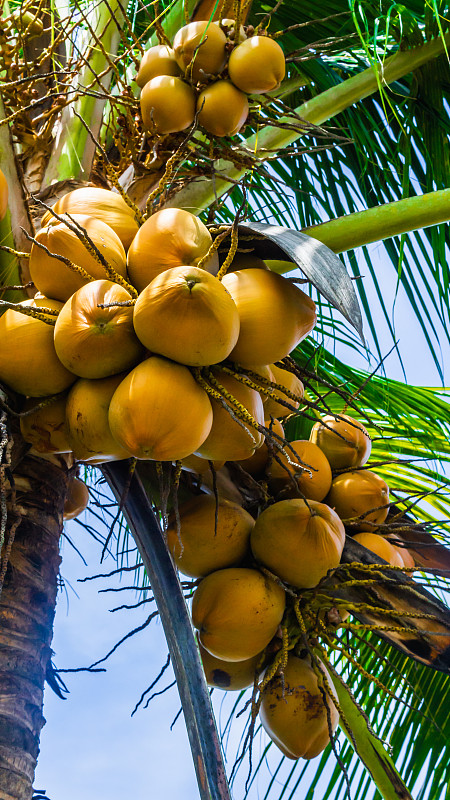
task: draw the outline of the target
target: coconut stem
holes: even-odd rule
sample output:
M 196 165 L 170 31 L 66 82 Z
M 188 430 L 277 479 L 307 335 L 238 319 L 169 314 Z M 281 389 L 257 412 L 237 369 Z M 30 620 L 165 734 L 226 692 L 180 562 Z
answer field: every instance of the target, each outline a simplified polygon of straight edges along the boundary
M 0 306 L 13 309 L 15 311 L 24 315 L 33 317 L 53 326 L 56 324 L 56 319 L 49 319 L 47 315 L 51 315 L 53 317 L 57 317 L 60 311 L 44 307 L 38 307 L 24 306 L 0 299 Z
M 450 189 L 447 188 L 385 204 L 334 219 L 324 223 L 302 229 L 302 232 L 320 241 L 336 253 L 344 252 L 370 243 L 441 223 L 450 221 Z

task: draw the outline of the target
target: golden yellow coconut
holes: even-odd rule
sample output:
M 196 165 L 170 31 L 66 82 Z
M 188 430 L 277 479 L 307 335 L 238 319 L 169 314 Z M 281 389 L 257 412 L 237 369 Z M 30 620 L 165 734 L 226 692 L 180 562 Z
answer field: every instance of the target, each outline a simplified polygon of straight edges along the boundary
M 248 94 L 260 94 L 277 89 L 285 75 L 285 59 L 283 51 L 278 43 L 266 36 L 254 36 L 247 39 L 232 50 L 229 58 L 228 67 L 230 80 L 242 91 Z
M 176 61 L 174 51 L 166 45 L 156 45 L 146 50 L 142 58 L 138 72 L 135 80 L 138 86 L 142 89 L 149 80 L 162 75 L 178 76 L 182 73 Z
M 174 209 L 160 210 L 146 220 L 133 242 L 128 252 L 128 272 L 132 283 L 140 292 L 162 272 L 175 267 L 188 265 L 196 266 L 208 252 L 212 242 L 212 237 L 205 225 L 194 215 L 182 209 Z M 217 254 L 204 266 L 205 270 L 213 274 L 218 271 L 218 258 Z
M 372 444 L 369 434 L 360 422 L 347 415 L 343 414 L 337 419 L 330 415 L 328 415 L 314 425 L 310 435 L 310 441 L 318 445 L 325 454 L 334 470 L 345 469 L 362 466 L 366 463 L 370 455 Z
M 198 629 L 200 642 L 206 650 L 217 658 L 233 662 L 252 658 L 261 652 L 269 643 L 275 634 L 282 619 L 285 607 L 285 592 L 278 584 L 270 580 L 257 570 L 244 568 L 230 568 L 216 571 L 204 578 L 194 593 L 192 608 L 192 618 L 194 627 Z
M 35 397 L 49 396 L 63 391 L 74 382 L 75 376 L 64 367 L 57 357 L 54 345 L 54 326 L 10 308 L 0 317 L 0 380 L 18 393 Z M 38 306 L 59 311 L 62 307 L 62 302 L 43 297 L 38 300 Z M 21 301 L 18 305 L 36 307 L 34 300 Z M 53 315 L 47 319 L 56 320 Z
M 355 535 L 353 538 L 362 545 L 392 566 L 397 566 L 401 567 L 405 566 L 404 562 L 399 549 L 395 547 L 385 538 L 375 533 L 363 532 Z
M 70 520 L 75 518 L 83 512 L 89 503 L 89 490 L 85 483 L 78 478 L 72 477 L 69 481 L 67 492 L 64 504 L 63 517 L 65 521 Z
M 253 657 L 242 661 L 234 662 L 224 661 L 213 656 L 199 643 L 200 654 L 207 684 L 210 686 L 226 691 L 235 691 L 245 689 L 253 685 L 259 664 L 262 662 L 262 654 L 260 653 Z
M 163 355 L 175 361 L 191 366 L 206 366 L 218 363 L 227 357 L 236 343 L 239 335 L 239 315 L 233 300 L 221 282 L 204 270 L 190 266 L 180 266 L 165 271 L 155 278 L 140 294 L 135 304 L 133 321 L 137 336 L 150 352 Z
M 196 382 L 187 367 L 157 356 L 151 356 L 132 370 L 118 387 L 112 399 L 109 412 L 109 421 L 113 435 L 122 446 L 138 458 L 162 461 L 174 461 L 182 459 L 194 452 L 203 442 L 211 429 L 213 414 L 208 395 Z
M 230 265 L 228 272 L 231 272 L 246 269 L 263 269 L 267 270 L 268 268 L 264 260 L 251 253 L 243 253 L 237 252 Z
M 225 398 L 226 407 L 216 399 L 212 398 L 213 422 L 209 435 L 195 453 L 206 459 L 219 460 L 239 460 L 250 457 L 263 444 L 264 436 L 247 422 L 240 423 L 233 418 L 235 407 L 231 401 Z M 213 371 L 214 377 L 225 390 L 230 395 L 250 414 L 255 422 L 262 425 L 264 421 L 264 407 L 259 393 L 238 381 L 230 375 L 217 371 Z M 217 387 L 213 385 L 214 390 L 220 391 Z
M 29 267 L 31 278 L 40 292 L 63 302 L 69 299 L 73 293 L 90 281 L 55 257 L 51 256 L 34 242 L 30 252 Z M 85 244 L 80 240 L 75 232 L 64 223 L 55 219 L 36 233 L 36 241 L 45 246 L 50 252 L 64 257 L 83 269 L 94 279 L 104 279 L 108 277 L 105 267 L 91 254 Z M 73 214 L 73 222 L 67 218 L 67 222 L 73 227 L 79 226 L 84 229 L 91 240 L 108 264 L 122 277 L 126 277 L 126 254 L 120 239 L 111 227 L 92 216 Z
M 254 524 L 254 518 L 239 505 L 220 498 L 217 504 L 214 496 L 203 494 L 190 500 L 179 509 L 180 529 L 178 530 L 177 521 L 174 516 L 170 521 L 167 530 L 167 545 L 177 566 L 182 573 L 191 577 L 203 577 L 216 570 L 239 564 L 248 551 L 250 534 Z
M 286 582 L 299 588 L 312 588 L 326 575 L 329 570 L 339 565 L 345 541 L 345 532 L 343 524 L 336 513 L 326 505 L 313 500 L 306 501 L 295 498 L 278 502 L 269 507 L 259 515 L 251 535 L 251 548 L 256 560 Z
M 72 449 L 66 421 L 66 396 L 53 400 L 42 408 L 38 408 L 33 412 L 20 417 L 20 427 L 23 438 L 28 443 L 37 451 L 43 453 L 59 453 L 70 452 Z M 27 400 L 23 410 L 30 412 L 35 406 L 39 406 L 43 401 L 36 403 L 36 400 Z
M 269 471 L 269 485 L 273 491 L 277 492 L 285 488 L 293 491 L 293 496 L 303 495 L 306 499 L 321 501 L 325 498 L 331 488 L 332 478 L 331 468 L 326 457 L 319 447 L 306 440 L 296 440 L 285 445 L 286 456 L 277 452 L 278 459 L 272 461 Z M 295 483 L 300 491 L 296 493 Z
M 236 88 L 229 80 L 219 80 L 207 86 L 199 95 L 197 102 L 198 121 L 207 131 L 217 137 L 232 136 L 239 132 L 247 119 L 249 110 L 247 96 Z
M 273 452 L 280 456 L 279 452 L 275 444 L 273 449 L 269 449 L 267 442 L 270 437 L 266 436 L 265 440 L 262 446 L 256 450 L 253 455 L 246 459 L 238 462 L 246 472 L 253 476 L 261 475 L 264 470 L 271 457 Z M 282 425 L 277 418 L 272 421 L 266 419 L 264 425 L 273 435 L 273 440 L 282 446 L 284 438 L 284 430 Z
M 133 306 L 114 306 L 101 309 L 100 305 L 131 301 L 131 296 L 125 288 L 108 280 L 98 280 L 84 286 L 72 295 L 62 308 L 55 327 L 54 339 L 57 355 L 66 368 L 80 377 L 96 379 L 119 373 L 135 365 L 143 353 L 143 348 L 133 329 Z
M 310 333 L 316 322 L 316 307 L 311 298 L 282 276 L 260 269 L 248 269 L 226 274 L 222 282 L 230 293 L 238 309 L 241 327 L 238 341 L 229 358 L 243 366 L 254 364 L 271 364 L 284 358 Z
M 330 491 L 325 499 L 327 504 L 331 506 L 346 524 L 352 521 L 352 530 L 373 532 L 377 529 L 378 525 L 384 522 L 388 514 L 389 508 L 389 488 L 385 481 L 374 472 L 367 470 L 362 470 L 340 474 L 333 479 Z
M 267 417 L 272 416 L 276 418 L 280 417 L 284 417 L 292 413 L 292 409 L 298 409 L 303 398 L 304 394 L 304 387 L 302 382 L 294 373 L 271 364 L 270 368 L 272 375 L 272 381 L 280 386 L 285 388 L 287 392 L 294 395 L 295 399 L 291 397 L 281 389 L 271 388 L 275 397 L 268 397 L 265 406 L 265 412 Z M 279 400 L 289 404 L 291 409 L 282 404 Z
M 182 131 L 192 125 L 195 115 L 195 95 L 192 87 L 180 78 L 166 75 L 160 75 L 149 80 L 144 86 L 141 93 L 140 102 L 141 111 L 144 128 L 151 133 L 167 134 Z
M 138 230 L 138 224 L 135 218 L 133 209 L 127 204 L 120 194 L 103 188 L 91 187 L 83 187 L 72 191 L 60 198 L 52 208 L 57 213 L 61 215 L 68 213 L 72 215 L 77 214 L 91 216 L 108 225 L 118 236 L 126 251 Z M 41 221 L 42 227 L 46 227 L 54 218 L 50 212 L 46 212 Z
M 8 202 L 9 194 L 8 184 L 5 176 L 2 170 L 0 168 L 0 221 L 5 217 L 8 206 Z
M 385 538 L 389 541 L 397 552 L 398 552 L 402 559 L 404 566 L 410 568 L 415 569 L 415 562 L 413 557 L 410 552 L 405 545 L 402 537 L 394 533 L 391 534 L 388 534 Z
M 225 66 L 226 60 L 226 35 L 217 23 L 210 23 L 207 19 L 202 21 L 192 22 L 180 29 L 175 36 L 173 43 L 173 48 L 176 60 L 181 69 L 186 72 L 187 77 L 194 83 L 204 80 L 206 76 L 219 74 Z
M 192 454 L 180 460 L 183 470 L 199 475 L 206 473 L 211 470 L 211 465 L 208 460 Z M 225 462 L 224 460 L 219 460 L 211 462 L 216 472 L 224 466 Z
M 264 728 L 272 740 L 286 757 L 293 759 L 312 759 L 321 753 L 330 742 L 330 737 L 337 728 L 339 717 L 334 701 L 339 702 L 330 676 L 320 659 L 316 659 L 317 673 L 312 667 L 310 658 L 301 659 L 294 655 L 290 654 L 282 675 L 277 675 L 264 689 L 259 715 Z M 323 675 L 325 675 L 327 686 L 324 685 Z M 320 688 L 325 691 L 326 700 Z M 332 692 L 332 697 L 328 696 L 328 691 Z
M 66 417 L 69 435 L 74 455 L 77 460 L 99 463 L 130 458 L 130 452 L 121 447 L 110 431 L 108 419 L 108 411 L 112 396 L 123 379 L 123 373 L 96 380 L 79 378 L 69 392 L 66 408 Z

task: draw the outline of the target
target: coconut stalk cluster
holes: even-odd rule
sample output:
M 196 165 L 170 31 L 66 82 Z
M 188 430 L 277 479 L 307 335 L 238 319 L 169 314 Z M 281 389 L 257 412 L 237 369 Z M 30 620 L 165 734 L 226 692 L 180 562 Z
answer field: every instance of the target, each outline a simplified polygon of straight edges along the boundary
M 383 479 L 366 467 L 372 444 L 363 424 L 344 413 L 319 419 L 307 441 L 288 441 L 283 430 L 285 418 L 308 403 L 300 374 L 287 356 L 312 330 L 316 321 L 315 303 L 292 282 L 271 271 L 261 259 L 237 253 L 234 228 L 221 230 L 214 241 L 208 228 L 194 215 L 179 209 L 158 210 L 139 227 L 131 207 L 118 194 L 89 187 L 70 192 L 47 211 L 33 242 L 28 268 L 38 293 L 31 299 L 8 307 L 0 319 L 0 382 L 25 398 L 21 423 L 22 436 L 39 453 L 72 453 L 75 461 L 93 464 L 128 458 L 175 463 L 178 480 L 181 471 L 197 473 L 200 492 L 168 519 L 167 545 L 179 570 L 196 582 L 191 608 L 208 684 L 225 689 L 241 689 L 254 684 L 260 691 L 252 709 L 281 751 L 290 758 L 313 758 L 330 742 L 338 722 L 338 703 L 328 671 L 315 648 L 305 649 L 303 635 L 312 615 L 325 628 L 345 624 L 346 610 L 317 600 L 317 588 L 339 567 L 347 530 L 385 562 L 402 568 L 415 566 L 407 552 L 377 533 L 389 512 L 389 490 Z M 259 502 L 245 508 L 236 489 L 232 500 L 225 462 L 234 462 L 260 490 Z M 85 486 L 73 481 L 65 518 L 74 517 L 89 500 Z M 231 235 L 228 255 L 219 259 L 219 246 Z M 305 594 L 310 598 L 305 608 L 299 604 Z
M 260 95 L 278 88 L 285 75 L 285 58 L 281 46 L 266 34 L 256 34 L 251 26 L 237 29 L 235 20 L 224 19 L 219 22 L 202 21 L 192 22 L 180 29 L 175 36 L 172 48 L 166 44 L 155 45 L 145 52 L 135 81 L 141 89 L 140 105 L 144 128 L 150 133 L 163 135 L 182 131 L 190 127 L 196 117 L 199 125 L 209 133 L 218 137 L 236 135 L 245 124 L 249 111 L 248 95 Z

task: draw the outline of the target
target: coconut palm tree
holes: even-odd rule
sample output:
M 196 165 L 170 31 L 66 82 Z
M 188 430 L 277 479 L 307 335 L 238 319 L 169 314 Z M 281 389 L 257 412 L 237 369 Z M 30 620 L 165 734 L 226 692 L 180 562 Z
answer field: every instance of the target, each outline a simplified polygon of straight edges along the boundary
M 0 165 L 9 188 L 7 212 L 0 222 L 0 278 L 4 308 L 30 295 L 27 253 L 44 211 L 68 191 L 87 184 L 111 188 L 126 197 L 138 221 L 162 207 L 187 208 L 232 237 L 239 222 L 254 242 L 263 233 L 262 253 L 286 271 L 300 265 L 321 310 L 317 332 L 292 355 L 317 403 L 326 394 L 328 410 L 338 413 L 352 401 L 372 434 L 379 473 L 395 485 L 399 512 L 408 510 L 418 563 L 434 570 L 422 579 L 430 591 L 407 601 L 413 619 L 404 636 L 405 620 L 394 606 L 405 602 L 406 578 L 396 575 L 391 630 L 380 630 L 380 621 L 360 606 L 375 601 L 364 593 L 351 595 L 362 623 L 357 646 L 335 645 L 331 663 L 348 743 L 343 745 L 327 791 L 341 797 L 350 777 L 353 797 L 362 797 L 372 779 L 383 798 L 410 798 L 407 787 L 424 775 L 420 797 L 439 798 L 448 773 L 448 620 L 442 603 L 432 595 L 441 588 L 437 577 L 449 567 L 441 519 L 449 516 L 448 481 L 434 462 L 448 463 L 449 406 L 444 391 L 388 379 L 380 363 L 386 354 L 378 328 L 382 319 L 401 362 L 403 350 L 397 341 L 392 309 L 399 291 L 407 296 L 413 326 L 421 330 L 437 372 L 443 379 L 443 356 L 449 341 L 448 221 L 450 214 L 448 147 L 449 28 L 446 3 L 412 0 L 408 5 L 350 0 L 327 0 L 320 6 L 288 0 L 276 3 L 178 0 L 125 6 L 119 1 L 53 3 L 47 0 L 4 3 L 0 45 Z M 44 680 L 56 684 L 50 663 L 52 627 L 57 592 L 63 507 L 73 463 L 71 456 L 30 454 L 18 427 L 24 399 L 5 384 L 0 393 L 0 488 L 1 754 L 0 789 L 5 800 L 30 799 L 41 730 Z M 249 121 L 235 139 L 210 137 L 196 123 L 187 131 L 157 138 L 143 132 L 134 77 L 145 47 L 170 40 L 188 19 L 207 19 L 218 13 L 266 30 L 281 42 L 287 59 L 287 77 L 276 91 L 251 97 Z M 149 499 L 160 487 L 153 468 L 139 464 L 132 479 L 129 463 L 119 462 L 102 468 L 137 542 L 163 619 L 190 733 L 202 797 L 228 797 L 217 736 L 184 601 Z M 301 779 L 303 796 L 311 796 L 322 770 L 337 751 L 336 746 L 327 748 L 317 770 L 295 766 L 285 780 L 290 794 Z M 387 295 L 370 248 L 375 241 L 393 275 L 393 296 Z M 307 438 L 313 421 L 305 413 L 289 422 L 288 439 Z M 306 242 L 285 230 L 301 231 L 327 246 L 311 255 Z M 341 263 L 331 253 L 341 254 L 355 289 L 340 290 Z M 348 542 L 348 560 L 374 564 L 372 557 Z M 359 758 L 368 770 L 356 786 L 352 778 Z M 382 693 L 383 702 L 367 706 L 373 685 Z M 405 739 L 415 740 L 409 757 L 400 752 Z M 249 749 L 254 720 L 251 716 L 244 751 Z M 393 756 L 380 743 L 389 733 Z M 242 476 L 232 470 L 231 478 L 242 490 Z M 361 721 L 361 707 L 370 718 L 371 728 Z M 426 626 L 427 613 L 433 615 L 433 633 Z M 360 308 L 366 337 L 360 342 Z M 367 292 L 361 271 L 368 276 L 372 289 Z

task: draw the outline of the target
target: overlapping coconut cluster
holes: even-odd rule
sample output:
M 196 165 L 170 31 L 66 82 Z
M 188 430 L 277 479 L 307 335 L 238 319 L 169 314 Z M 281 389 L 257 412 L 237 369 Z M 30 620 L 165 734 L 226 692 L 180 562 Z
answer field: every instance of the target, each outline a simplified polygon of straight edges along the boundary
M 140 102 L 144 128 L 151 133 L 166 134 L 185 130 L 193 123 L 196 115 L 199 123 L 206 131 L 218 137 L 235 135 L 246 122 L 249 111 L 248 95 L 260 95 L 278 88 L 285 75 L 285 59 L 281 46 L 266 34 L 256 34 L 252 28 L 239 26 L 238 36 L 234 20 L 226 19 L 219 22 L 200 21 L 190 23 L 179 30 L 174 39 L 172 48 L 165 44 L 153 46 L 144 55 L 135 81 L 142 90 Z
M 312 758 L 326 746 L 338 720 L 332 681 L 322 661 L 299 650 L 288 629 L 300 593 L 314 589 L 340 562 L 347 530 L 390 565 L 414 567 L 410 554 L 376 533 L 389 511 L 389 490 L 384 480 L 365 466 L 371 451 L 371 439 L 361 423 L 344 413 L 317 420 L 309 440 L 287 442 L 282 419 L 304 403 L 304 388 L 299 376 L 286 357 L 313 329 L 316 319 L 315 303 L 304 292 L 253 255 L 218 252 L 226 230 L 217 232 L 215 241 L 201 221 L 184 210 L 166 209 L 151 215 L 139 229 L 132 210 L 117 193 L 88 187 L 66 194 L 44 217 L 32 247 L 29 265 L 37 296 L 8 309 L 0 319 L 0 381 L 27 398 L 21 422 L 23 437 L 39 452 L 72 452 L 76 460 L 92 464 L 127 458 L 174 462 L 202 476 L 213 469 L 217 480 L 226 462 L 235 462 L 264 489 L 266 500 L 251 514 L 219 489 L 216 495 L 202 493 L 181 507 L 167 529 L 167 545 L 181 573 L 200 581 L 193 598 L 192 611 L 208 683 L 225 689 L 241 689 L 258 680 L 262 690 L 259 711 L 264 728 L 287 756 Z M 67 516 L 76 514 L 76 499 L 68 505 Z M 342 624 L 346 610 L 341 605 L 336 624 Z M 312 701 L 315 711 L 305 722 Z

